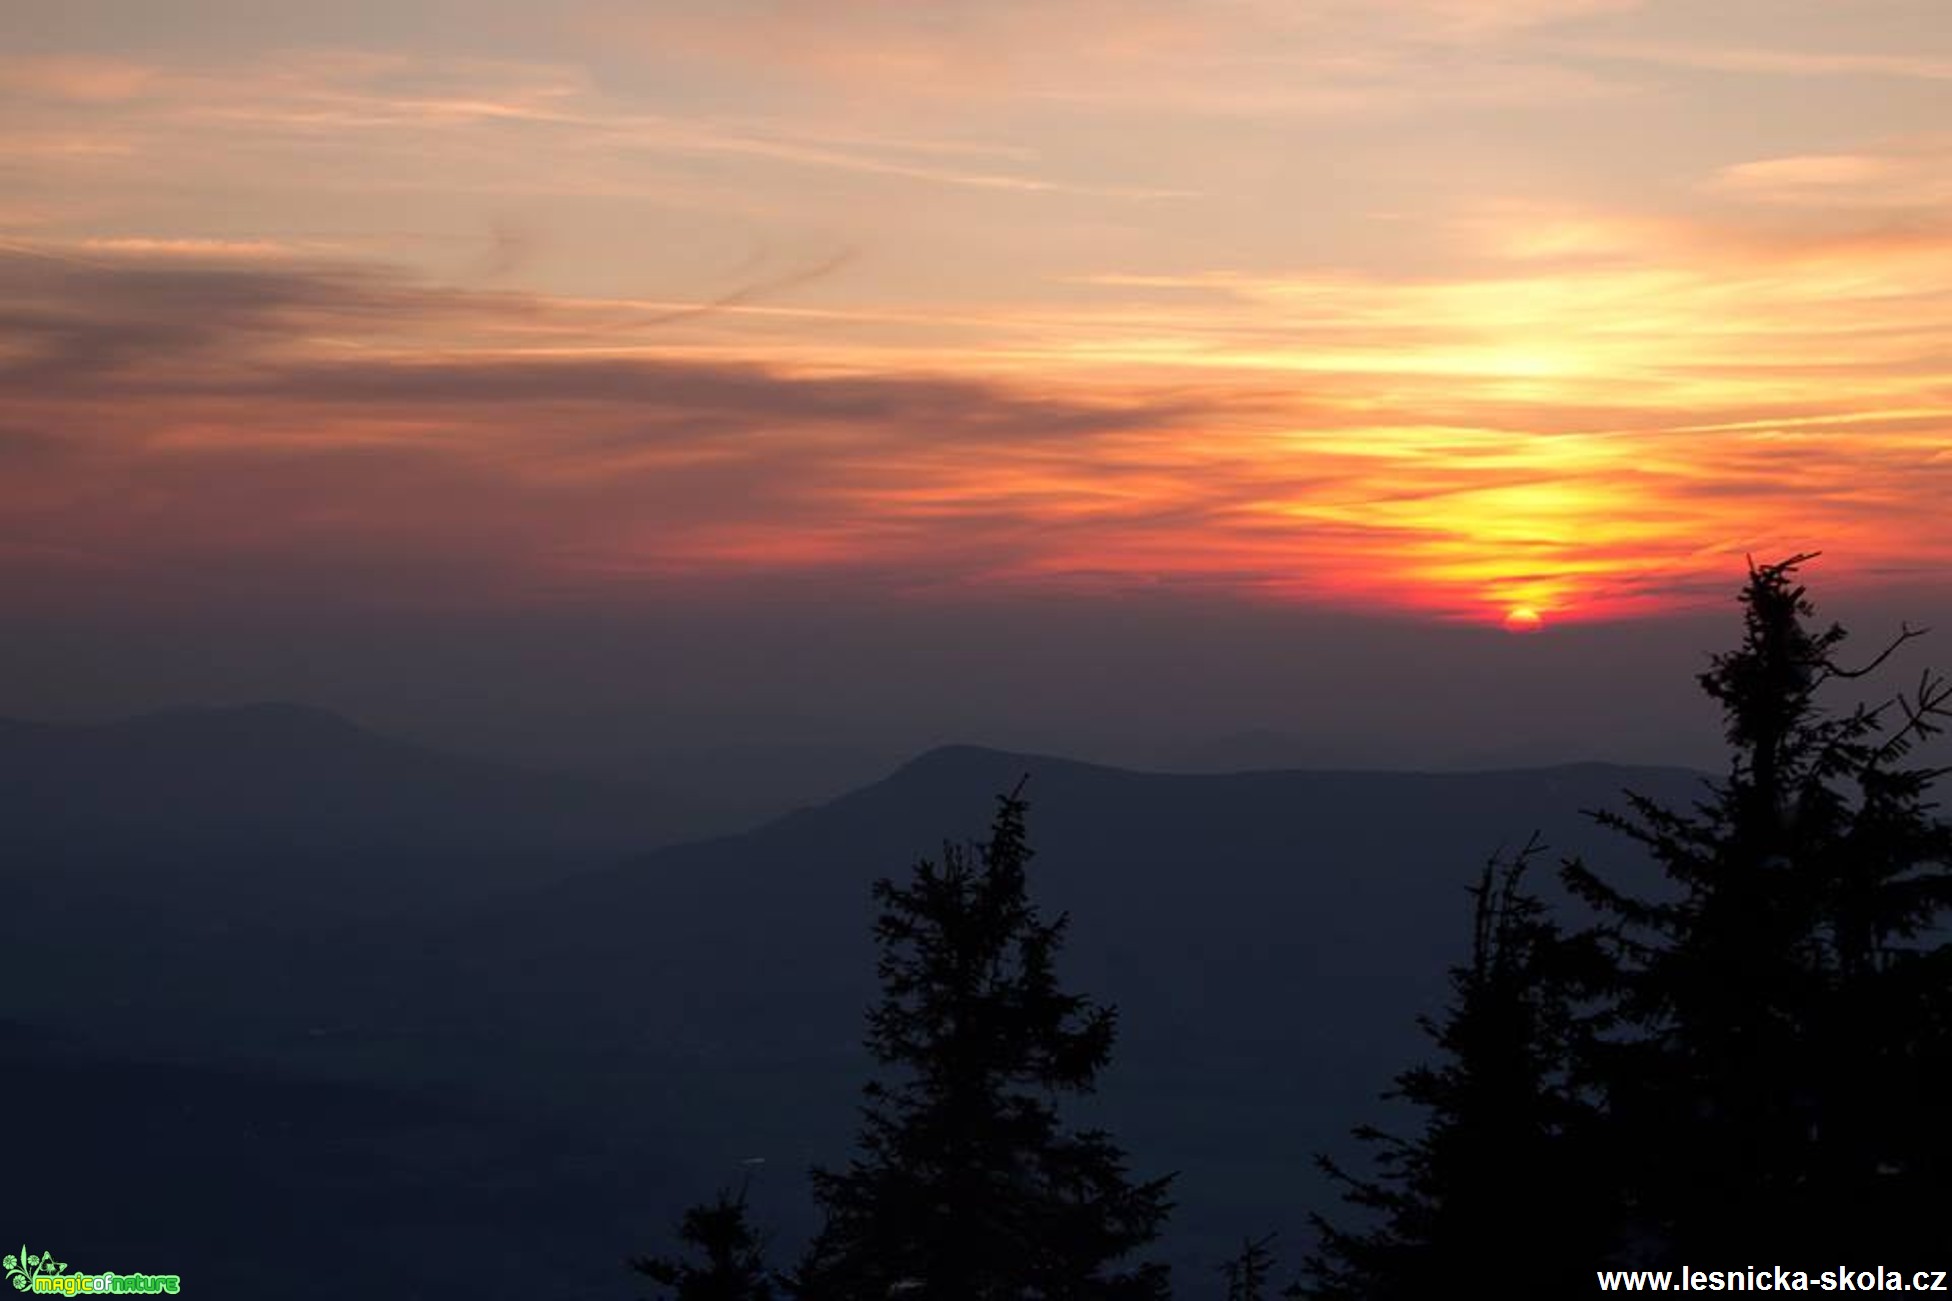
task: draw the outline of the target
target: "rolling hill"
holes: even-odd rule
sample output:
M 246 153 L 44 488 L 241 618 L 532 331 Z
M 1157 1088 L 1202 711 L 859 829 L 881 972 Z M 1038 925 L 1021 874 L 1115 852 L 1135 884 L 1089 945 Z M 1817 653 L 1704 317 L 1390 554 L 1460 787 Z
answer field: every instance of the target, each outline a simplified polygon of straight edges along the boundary
M 534 772 L 426 749 L 369 731 L 323 710 L 266 703 L 239 708 L 174 711 L 88 727 L 0 720 L 0 879 L 15 897 L 101 922 L 103 910 L 207 927 L 372 916 L 407 907 L 446 906 L 548 881 L 691 833 L 699 811 L 643 786 Z
M 1700 792 L 1695 773 L 1591 764 L 1482 773 L 1278 771 L 1191 775 L 1140 772 L 957 746 L 928 753 L 863 789 L 735 836 L 677 844 L 572 873 L 546 843 L 547 818 L 526 822 L 545 861 L 508 869 L 504 882 L 536 882 L 407 913 L 350 919 L 297 937 L 240 920 L 221 946 L 178 937 L 53 968 L 16 947 L 4 965 L 13 1016 L 112 1043 L 123 1057 L 191 1070 L 243 1060 L 275 1074 L 278 1096 L 307 1106 L 286 1080 L 455 1099 L 516 1129 L 562 1135 L 566 1150 L 635 1153 L 632 1174 L 580 1180 L 538 1162 L 532 1180 L 561 1185 L 547 1224 L 636 1222 L 644 1229 L 617 1252 L 652 1248 L 685 1199 L 703 1196 L 764 1157 L 754 1199 L 786 1252 L 809 1227 L 804 1168 L 847 1158 L 859 1088 L 873 1070 L 860 1043 L 863 1011 L 875 994 L 868 885 L 987 827 L 994 795 L 1028 774 L 1033 894 L 1073 920 L 1061 973 L 1071 988 L 1119 1006 L 1120 1039 L 1102 1092 L 1075 1119 L 1111 1125 L 1141 1174 L 1178 1171 L 1167 1256 L 1196 1296 L 1243 1234 L 1279 1229 L 1291 1253 L 1306 1241 L 1305 1213 L 1332 1201 L 1311 1161 L 1316 1151 L 1348 1152 L 1348 1127 L 1391 1114 L 1376 1098 L 1393 1072 L 1425 1052 L 1413 1019 L 1442 1005 L 1445 970 L 1467 939 L 1466 886 L 1486 856 L 1539 833 L 1557 855 L 1579 852 L 1624 874 L 1646 866 L 1580 810 L 1618 804 L 1625 786 L 1679 804 Z M 480 1201 L 464 1162 L 440 1174 L 439 1139 L 410 1132 L 399 1152 L 420 1198 L 465 1217 Z M 342 1249 L 399 1259 L 404 1226 L 294 1226 L 283 1249 L 316 1258 L 330 1228 Z M 366 801 L 340 803 L 339 847 L 399 832 L 357 821 L 389 806 L 371 777 Z M 481 806 L 451 798 L 410 824 L 429 836 Z M 399 1197 L 397 1173 L 381 1162 L 362 1172 L 374 1205 Z M 257 1159 L 219 1128 L 205 1144 L 214 1165 Z M 630 1295 L 624 1271 L 598 1261 L 588 1295 Z M 80 1094 L 50 1119 L 69 1126 L 97 1123 Z M 239 1182 L 214 1179 L 210 1218 L 220 1223 Z M 250 833 L 277 843 L 282 812 L 258 809 Z M 220 816 L 215 765 L 198 760 L 206 808 Z M 496 1251 L 506 1223 L 480 1220 L 483 1255 Z M 526 1295 L 520 1280 L 482 1280 L 485 1295 Z M 530 794 L 509 787 L 504 806 L 561 808 Z M 416 756 L 389 755 L 393 774 L 425 772 Z M 483 843 L 480 827 L 446 828 L 469 846 Z

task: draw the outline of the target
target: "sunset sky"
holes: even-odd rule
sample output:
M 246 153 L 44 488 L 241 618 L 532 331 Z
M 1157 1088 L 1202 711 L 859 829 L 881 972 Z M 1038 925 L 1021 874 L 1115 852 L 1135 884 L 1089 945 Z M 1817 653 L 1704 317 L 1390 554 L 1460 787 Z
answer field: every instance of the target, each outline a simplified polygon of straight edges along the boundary
M 1005 0 L 626 3 L 622 0 L 13 0 L 0 10 L 0 589 L 15 627 L 165 612 L 218 625 L 268 603 L 498 619 L 538 610 L 624 618 L 793 592 L 899 604 L 1180 597 L 1234 607 L 1493 630 L 1518 606 L 1543 617 L 1540 636 L 1726 608 L 1745 556 L 1821 548 L 1826 592 L 1945 591 L 1952 532 L 1952 12 L 1942 0 Z

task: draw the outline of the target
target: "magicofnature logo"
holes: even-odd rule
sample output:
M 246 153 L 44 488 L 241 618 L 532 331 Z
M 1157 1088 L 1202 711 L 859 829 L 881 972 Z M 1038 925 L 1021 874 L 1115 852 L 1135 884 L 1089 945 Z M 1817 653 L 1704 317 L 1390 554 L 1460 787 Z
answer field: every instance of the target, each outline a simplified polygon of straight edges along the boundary
M 23 1244 L 18 1253 L 8 1253 L 0 1263 L 15 1291 L 67 1296 L 113 1294 L 178 1294 L 181 1281 L 179 1275 L 119 1274 L 111 1272 L 89 1275 L 68 1275 L 68 1263 L 54 1260 L 52 1253 L 31 1254 Z

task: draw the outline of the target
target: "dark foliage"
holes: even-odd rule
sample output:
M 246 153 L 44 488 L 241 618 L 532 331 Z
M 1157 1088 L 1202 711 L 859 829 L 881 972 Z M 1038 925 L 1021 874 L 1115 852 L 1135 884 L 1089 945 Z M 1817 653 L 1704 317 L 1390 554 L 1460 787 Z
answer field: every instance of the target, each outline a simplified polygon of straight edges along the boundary
M 702 1256 L 702 1263 L 664 1257 L 636 1257 L 629 1262 L 631 1268 L 667 1288 L 672 1301 L 771 1301 L 775 1294 L 772 1279 L 763 1262 L 764 1241 L 748 1221 L 746 1198 L 743 1188 L 736 1196 L 722 1190 L 713 1201 L 687 1209 L 679 1227 L 679 1240 Z
M 1793 576 L 1810 555 L 1750 569 L 1742 645 L 1714 658 L 1700 685 L 1723 709 L 1733 768 L 1693 810 L 1679 811 L 1631 794 L 1628 813 L 1595 815 L 1648 848 L 1672 886 L 1661 898 L 1630 897 L 1577 861 L 1566 867 L 1566 883 L 1600 912 L 1615 969 L 1608 998 L 1610 1030 L 1590 1062 L 1608 1098 L 1609 1165 L 1617 1171 L 1630 1207 L 1617 1252 L 1622 1258 L 1892 1260 L 1915 1256 L 1943 1238 L 1932 1222 L 1952 1198 L 1945 1119 L 1952 953 L 1933 933 L 1952 901 L 1952 830 L 1930 816 L 1929 787 L 1942 770 L 1901 766 L 1917 741 L 1937 731 L 1949 696 L 1944 680 L 1925 674 L 1915 694 L 1834 715 L 1817 698 L 1829 684 L 1865 676 L 1915 633 L 1907 628 L 1865 667 L 1846 670 L 1835 657 L 1845 630 L 1812 628 L 1813 608 Z
M 1584 1155 L 1593 1115 L 1573 1071 L 1587 1028 L 1577 998 L 1597 977 L 1596 951 L 1586 942 L 1562 936 L 1539 900 L 1523 889 L 1523 873 L 1541 848 L 1534 840 L 1509 862 L 1490 861 L 1473 889 L 1473 931 L 1469 958 L 1451 971 L 1453 1001 L 1442 1019 L 1420 1022 L 1439 1050 L 1437 1061 L 1400 1073 L 1389 1095 L 1423 1109 L 1425 1125 L 1414 1139 L 1395 1136 L 1369 1125 L 1355 1132 L 1375 1149 L 1375 1175 L 1363 1178 L 1324 1156 L 1319 1163 L 1344 1189 L 1344 1200 L 1367 1214 L 1352 1228 L 1312 1215 L 1319 1246 L 1305 1262 L 1306 1280 L 1288 1294 L 1325 1301 L 1377 1301 L 1441 1295 L 1471 1285 L 1494 1286 L 1506 1296 L 1566 1296 L 1589 1284 L 1598 1238 L 1606 1224 Z
M 1166 1270 L 1151 1264 L 1121 1268 L 1119 1261 L 1154 1238 L 1168 1211 L 1166 1179 L 1132 1181 L 1121 1151 L 1103 1130 L 1062 1130 L 1054 1105 L 1060 1096 L 1091 1092 L 1114 1044 L 1115 1011 L 1060 990 L 1053 967 L 1068 920 L 1043 921 L 1026 892 L 1025 804 L 1020 789 L 1002 798 L 987 844 L 970 851 L 946 845 L 940 862 L 921 861 L 906 885 L 883 879 L 874 886 L 883 999 L 869 1014 L 868 1045 L 889 1076 L 867 1086 L 858 1156 L 843 1170 L 815 1169 L 812 1186 L 825 1220 L 795 1278 L 795 1290 L 809 1301 L 836 1301 L 908 1295 L 972 1301 L 1036 1298 L 1164 1298 Z
M 1226 1301 L 1263 1301 L 1274 1264 L 1271 1244 L 1276 1234 L 1270 1233 L 1258 1239 L 1244 1239 L 1238 1254 L 1221 1265 L 1220 1271 L 1227 1283 Z

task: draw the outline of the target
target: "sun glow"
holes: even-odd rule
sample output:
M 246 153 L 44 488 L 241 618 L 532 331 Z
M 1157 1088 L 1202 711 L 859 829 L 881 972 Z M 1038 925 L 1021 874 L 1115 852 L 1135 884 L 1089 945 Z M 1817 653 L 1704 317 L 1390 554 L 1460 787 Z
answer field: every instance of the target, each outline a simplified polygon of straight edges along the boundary
M 1327 6 L 1339 19 L 1278 19 L 1279 6 L 1186 3 L 1160 34 L 1047 61 L 1043 24 L 1101 26 L 1095 5 L 952 7 L 1039 17 L 916 27 L 901 6 L 841 6 L 794 38 L 707 5 L 684 24 L 560 31 L 551 6 L 510 0 L 508 22 L 546 36 L 466 57 L 347 48 L 336 16 L 308 37 L 284 18 L 203 51 L 159 45 L 138 62 L 68 52 L 0 57 L 8 183 L 0 197 L 0 299 L 14 328 L 0 345 L 0 602 L 24 590 L 111 603 L 147 582 L 208 583 L 212 557 L 261 557 L 239 590 L 314 574 L 322 592 L 365 592 L 378 553 L 406 599 L 636 598 L 643 585 L 822 576 L 887 591 L 1200 589 L 1522 630 L 1642 616 L 1713 598 L 1741 556 L 1823 546 L 1829 581 L 1952 570 L 1942 503 L 1952 490 L 1952 228 L 1929 218 L 1952 192 L 1952 149 L 1906 94 L 1863 95 L 1863 78 L 1916 79 L 1947 51 L 1893 50 L 1846 79 L 1814 62 L 1800 91 L 1823 115 L 1756 115 L 1800 73 L 1788 63 L 1666 83 L 1523 39 L 1531 21 L 1583 22 L 1591 0 L 1529 0 L 1489 23 L 1457 23 L 1458 0 Z M 1650 111 L 1709 126 L 1672 154 L 1589 148 L 1589 139 L 1642 140 Z M 1602 25 L 1686 26 L 1689 6 L 1607 5 Z M 1484 57 L 1421 59 L 1468 38 Z M 1325 159 L 1346 202 L 1318 203 Z M 1104 131 L 1157 144 L 1106 152 Z M 24 47 L 0 5 L 0 50 Z

